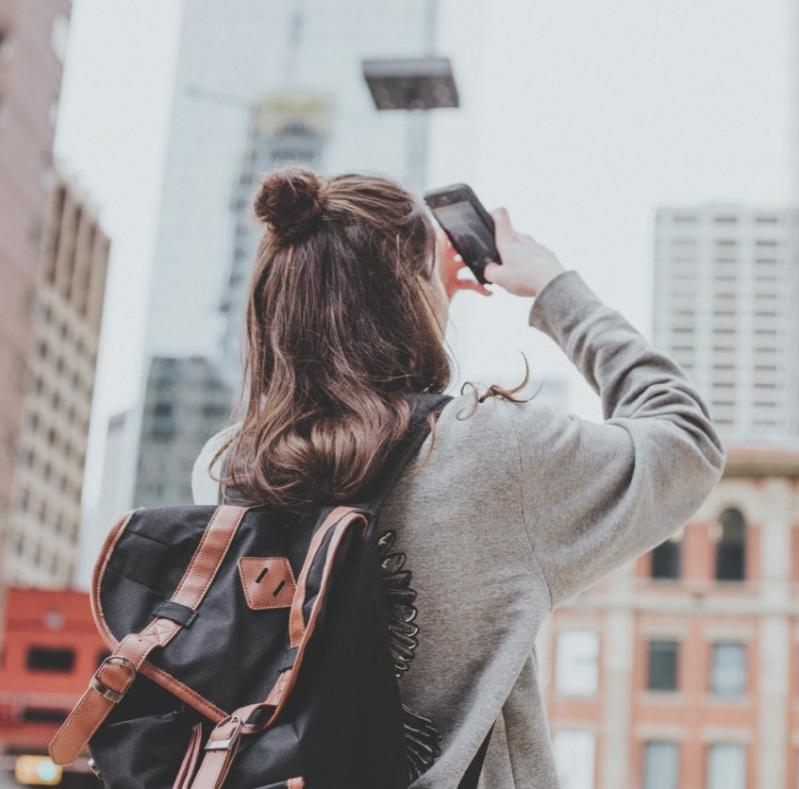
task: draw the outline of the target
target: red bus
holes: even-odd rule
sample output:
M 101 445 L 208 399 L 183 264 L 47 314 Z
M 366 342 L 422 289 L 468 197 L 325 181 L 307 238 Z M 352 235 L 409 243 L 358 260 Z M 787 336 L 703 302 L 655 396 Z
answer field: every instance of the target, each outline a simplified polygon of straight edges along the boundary
M 6 591 L 2 638 L 3 650 L 0 666 L 0 743 L 2 750 L 0 765 L 5 778 L 13 780 L 19 785 L 56 785 L 74 789 L 86 787 L 98 788 L 99 782 L 91 772 L 85 755 L 73 766 L 60 770 L 46 758 L 48 742 L 86 687 L 93 672 L 108 653 L 93 623 L 88 593 L 72 590 L 52 590 L 12 587 Z

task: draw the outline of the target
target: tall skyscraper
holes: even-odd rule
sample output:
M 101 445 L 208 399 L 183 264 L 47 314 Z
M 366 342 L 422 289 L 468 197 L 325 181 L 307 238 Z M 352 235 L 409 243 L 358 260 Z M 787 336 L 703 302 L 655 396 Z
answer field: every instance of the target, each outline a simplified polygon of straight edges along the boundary
M 228 414 L 231 400 L 231 390 L 220 377 L 215 366 L 204 357 L 153 357 L 147 380 L 136 483 L 135 500 L 137 507 L 191 502 L 191 475 L 193 464 L 207 439 L 222 427 Z
M 231 0 L 222 5 L 206 0 L 184 4 L 158 232 L 154 256 L 146 347 L 150 373 L 144 398 L 151 402 L 153 373 L 170 364 L 187 373 L 203 358 L 210 381 L 219 371 L 232 388 L 239 382 L 244 297 L 259 233 L 249 218 L 258 175 L 288 161 L 305 162 L 324 172 L 361 170 L 380 172 L 401 180 L 411 160 L 407 150 L 419 138 L 419 119 L 402 112 L 377 113 L 362 74 L 362 59 L 377 56 L 417 56 L 429 53 L 436 0 L 409 4 L 396 0 L 345 0 L 336 4 L 318 0 Z M 186 496 L 188 476 L 183 487 L 160 484 L 149 476 L 162 453 L 175 458 L 199 447 L 200 434 L 177 431 L 155 443 L 148 438 L 148 405 L 130 420 L 130 429 L 140 436 L 136 467 L 129 469 L 134 504 L 174 503 L 178 489 Z M 188 385 L 176 385 L 173 406 L 177 414 L 192 405 L 178 400 L 179 392 L 192 400 L 204 397 Z M 207 393 L 207 409 L 215 410 L 219 393 L 214 388 Z M 357 20 L 357 24 L 342 24 L 342 20 Z
M 240 190 L 240 177 L 254 174 L 254 163 L 243 172 L 242 159 L 253 152 L 264 165 L 275 152 L 275 163 L 307 152 L 302 128 L 293 139 L 279 121 L 299 112 L 301 103 L 316 104 L 325 122 L 312 163 L 324 171 L 371 170 L 402 178 L 407 161 L 406 142 L 413 123 L 406 113 L 377 113 L 361 73 L 362 58 L 379 55 L 420 55 L 428 45 L 431 2 L 406 3 L 399 0 L 344 0 L 335 4 L 320 0 L 230 0 L 222 5 L 211 0 L 195 0 L 184 5 L 151 288 L 147 348 L 149 356 L 216 355 L 222 326 L 218 309 L 228 271 L 241 212 L 230 208 L 252 189 Z M 357 24 L 343 24 L 341 20 L 357 20 Z M 315 107 L 302 115 L 317 114 Z
M 40 248 L 53 180 L 52 149 L 55 117 L 60 88 L 70 0 L 1 0 L 0 5 L 0 274 L 3 284 L 0 294 L 0 536 L 5 530 L 14 467 L 17 455 L 19 422 L 24 389 L 26 362 L 31 340 L 32 321 Z
M 40 280 L 36 291 L 32 347 L 27 364 L 27 386 L 19 435 L 19 448 L 8 520 L 4 577 L 13 583 L 43 586 L 66 586 L 72 581 L 77 559 L 78 536 L 81 520 L 81 495 L 110 244 L 95 216 L 66 181 L 60 179 L 55 188 L 45 236 Z
M 250 126 L 231 205 L 235 221 L 229 272 L 220 305 L 224 320 L 220 348 L 220 366 L 233 385 L 239 384 L 242 368 L 242 345 L 247 287 L 263 229 L 260 224 L 253 222 L 251 204 L 258 187 L 258 176 L 286 164 L 301 164 L 314 168 L 322 166 L 330 120 L 330 100 L 324 95 L 290 93 L 268 97 L 256 103 L 252 111 Z
M 796 304 L 799 300 L 799 269 L 790 252 L 795 220 L 792 211 L 711 204 L 700 207 L 663 207 L 656 214 L 656 234 L 654 310 L 654 343 L 668 352 L 685 368 L 707 399 L 722 437 L 732 441 L 775 440 L 799 435 L 799 359 Z

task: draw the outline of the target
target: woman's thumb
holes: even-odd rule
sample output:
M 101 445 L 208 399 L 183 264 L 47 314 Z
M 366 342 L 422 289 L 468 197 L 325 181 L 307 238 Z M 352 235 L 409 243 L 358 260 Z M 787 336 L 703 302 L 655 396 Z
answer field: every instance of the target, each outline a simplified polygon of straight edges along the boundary
M 513 229 L 508 210 L 504 207 L 500 207 L 495 209 L 491 212 L 495 226 L 495 237 L 499 240 L 509 239 L 513 233 Z
M 502 266 L 494 262 L 488 262 L 485 267 L 483 273 L 484 279 L 490 283 L 502 284 L 498 280 L 502 280 Z

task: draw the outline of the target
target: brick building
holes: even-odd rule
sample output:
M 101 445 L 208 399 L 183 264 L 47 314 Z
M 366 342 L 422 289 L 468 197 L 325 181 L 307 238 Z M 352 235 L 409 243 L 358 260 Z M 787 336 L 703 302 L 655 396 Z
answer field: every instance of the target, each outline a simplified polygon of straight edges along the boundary
M 17 440 L 18 449 L 12 496 L 8 512 L 4 577 L 10 583 L 52 587 L 71 585 L 77 562 L 78 538 L 81 521 L 81 498 L 110 244 L 93 211 L 69 183 L 60 178 L 53 192 L 46 230 L 33 319 L 33 341 L 27 360 L 27 382 Z
M 706 502 L 679 534 L 556 611 L 541 636 L 539 658 L 548 701 L 554 746 L 565 789 L 795 789 L 799 780 L 799 447 L 729 447 L 725 474 Z
M 26 359 L 31 339 L 31 319 L 33 312 L 41 239 L 49 206 L 49 196 L 52 186 L 52 146 L 66 40 L 70 0 L 0 0 L 0 207 L 0 274 L 3 284 L 0 294 L 0 475 L 0 529 L 5 518 L 14 464 L 16 460 L 17 432 L 24 389 Z

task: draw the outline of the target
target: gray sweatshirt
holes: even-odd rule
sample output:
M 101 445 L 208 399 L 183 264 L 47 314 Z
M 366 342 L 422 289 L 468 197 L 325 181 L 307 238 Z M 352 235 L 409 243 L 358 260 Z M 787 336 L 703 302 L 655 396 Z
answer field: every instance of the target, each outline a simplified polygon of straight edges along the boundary
M 458 419 L 471 409 L 474 398 L 470 393 L 447 403 L 438 421 L 432 456 L 422 468 L 417 468 L 429 449 L 430 437 L 388 497 L 381 513 L 381 529 L 395 534 L 387 544 L 390 571 L 410 571 L 410 585 L 416 592 L 418 644 L 410 649 L 410 666 L 399 681 L 403 703 L 441 733 L 441 754 L 428 761 L 412 789 L 454 789 L 491 726 L 495 724 L 480 786 L 486 789 L 554 789 L 558 785 L 536 664 L 534 641 L 544 618 L 552 609 L 621 564 L 660 543 L 690 519 L 721 475 L 725 455 L 706 407 L 691 381 L 674 361 L 651 346 L 618 312 L 603 304 L 574 269 L 553 278 L 533 302 L 529 323 L 553 338 L 602 399 L 604 423 L 561 414 L 535 400 L 521 405 L 488 397 L 468 419 Z M 218 489 L 208 473 L 209 462 L 220 436 L 211 439 L 194 466 L 193 487 L 196 503 L 215 503 Z

